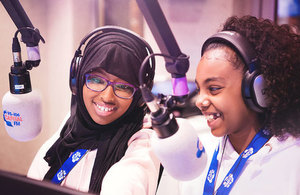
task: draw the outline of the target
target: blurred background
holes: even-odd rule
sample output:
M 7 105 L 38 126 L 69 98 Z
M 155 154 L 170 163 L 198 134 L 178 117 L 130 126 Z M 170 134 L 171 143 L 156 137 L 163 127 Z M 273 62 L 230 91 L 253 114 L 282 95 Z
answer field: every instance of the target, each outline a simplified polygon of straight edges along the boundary
M 69 111 L 71 94 L 69 87 L 69 73 L 71 60 L 82 38 L 94 28 L 105 25 L 117 25 L 131 29 L 145 38 L 151 45 L 155 53 L 160 53 L 159 49 L 145 20 L 135 0 L 27 0 L 22 0 L 21 3 L 34 27 L 38 28 L 46 43 L 39 43 L 41 58 L 40 66 L 30 71 L 32 88 L 42 94 L 43 124 L 42 132 L 34 140 L 27 142 L 18 142 L 7 135 L 2 117 L 0 124 L 0 169 L 21 174 L 26 174 L 32 160 L 39 147 L 56 131 Z M 299 0 L 158 0 L 160 5 L 182 52 L 190 56 L 190 66 L 187 76 L 188 80 L 194 81 L 197 63 L 200 58 L 200 49 L 204 40 L 217 31 L 226 18 L 233 15 L 253 15 L 259 17 L 268 18 L 281 24 L 285 23 L 294 24 L 296 30 L 300 25 Z M 13 63 L 11 49 L 12 39 L 17 28 L 2 5 L 0 3 L 0 69 L 0 98 L 9 90 L 8 74 Z M 165 69 L 164 60 L 158 58 L 155 83 L 170 79 L 170 75 Z M 27 59 L 25 46 L 21 42 L 23 62 Z

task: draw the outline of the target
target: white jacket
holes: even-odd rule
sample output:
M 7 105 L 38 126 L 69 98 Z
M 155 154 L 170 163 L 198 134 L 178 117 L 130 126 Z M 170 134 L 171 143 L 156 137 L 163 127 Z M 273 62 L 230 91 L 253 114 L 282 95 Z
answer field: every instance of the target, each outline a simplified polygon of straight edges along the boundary
M 128 148 L 123 158 L 109 169 L 103 180 L 102 186 L 101 195 L 154 195 L 156 191 L 159 170 L 160 162 L 152 152 L 150 145 L 150 140 L 151 136 L 154 131 L 149 129 L 142 129 L 132 136 L 128 143 Z M 76 165 L 70 172 L 64 180 L 61 185 L 85 192 L 88 192 L 92 170 L 97 151 L 96 149 L 87 153 Z M 42 180 L 44 176 L 50 168 L 47 163 L 43 158 L 48 150 L 57 139 L 58 139 L 60 131 L 58 131 L 55 135 L 50 138 L 40 149 L 36 155 L 29 169 L 27 176 L 38 180 Z

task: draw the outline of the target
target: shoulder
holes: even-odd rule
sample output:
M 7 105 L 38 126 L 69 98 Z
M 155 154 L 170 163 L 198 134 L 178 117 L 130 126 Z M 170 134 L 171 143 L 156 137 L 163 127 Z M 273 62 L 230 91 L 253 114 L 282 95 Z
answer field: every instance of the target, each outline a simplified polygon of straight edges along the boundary
M 269 144 L 273 147 L 275 151 L 280 151 L 288 149 L 300 149 L 300 138 L 298 138 L 294 137 L 289 134 L 285 134 L 283 138 L 273 137 L 269 140 L 268 144 Z
M 266 143 L 264 147 L 268 154 L 266 155 L 267 159 L 269 157 L 275 158 L 273 157 L 278 157 L 282 159 L 293 159 L 294 162 L 299 162 L 300 164 L 300 138 L 296 138 L 288 134 L 287 133 L 284 137 L 284 138 L 273 137 Z
M 142 129 L 137 132 L 130 138 L 128 142 L 128 146 L 134 143 L 139 142 L 146 142 L 150 144 L 150 140 L 151 138 L 154 134 L 155 133 L 154 130 L 150 129 Z
M 128 143 L 128 147 L 125 153 L 125 154 L 119 162 L 121 163 L 119 164 L 126 164 L 129 168 L 130 164 L 137 168 L 136 164 L 140 165 L 144 168 L 149 166 L 155 169 L 159 168 L 159 161 L 152 151 L 151 142 L 151 138 L 154 133 L 155 133 L 153 130 L 149 129 L 142 129 L 134 134 L 130 139 Z

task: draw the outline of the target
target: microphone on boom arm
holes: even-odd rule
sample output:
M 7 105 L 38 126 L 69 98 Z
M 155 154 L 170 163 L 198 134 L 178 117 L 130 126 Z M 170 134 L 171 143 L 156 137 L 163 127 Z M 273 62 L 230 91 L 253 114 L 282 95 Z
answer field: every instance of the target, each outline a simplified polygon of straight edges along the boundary
M 10 90 L 4 95 L 2 100 L 3 118 L 6 130 L 9 136 L 18 141 L 28 141 L 36 137 L 40 133 L 42 126 L 42 112 L 41 99 L 40 95 L 36 90 L 32 90 L 29 71 L 34 67 L 37 67 L 40 63 L 40 56 L 38 44 L 40 40 L 45 43 L 44 39 L 40 34 L 38 29 L 34 28 L 23 8 L 18 0 L 2 0 L 1 2 L 14 22 L 18 29 L 15 33 L 12 44 L 13 64 L 10 69 L 9 76 L 9 86 Z M 22 61 L 20 44 L 18 38 L 19 32 L 22 36 L 22 40 L 26 45 L 27 55 L 28 59 L 23 63 Z

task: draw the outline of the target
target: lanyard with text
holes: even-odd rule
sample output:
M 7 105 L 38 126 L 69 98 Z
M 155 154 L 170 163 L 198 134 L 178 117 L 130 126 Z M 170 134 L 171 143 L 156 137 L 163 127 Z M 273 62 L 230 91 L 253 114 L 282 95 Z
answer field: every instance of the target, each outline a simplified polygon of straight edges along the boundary
M 68 174 L 72 169 L 80 160 L 87 152 L 89 150 L 85 149 L 78 149 L 65 161 L 61 168 L 60 168 L 52 179 L 51 182 L 56 184 L 60 184 L 63 180 Z
M 260 130 L 255 136 L 250 143 L 247 148 L 243 151 L 230 170 L 227 174 L 222 183 L 218 189 L 216 194 L 219 195 L 229 194 L 229 193 L 238 177 L 246 162 L 249 158 L 251 156 L 257 152 L 270 138 L 272 136 L 268 130 Z M 214 189 L 216 173 L 218 169 L 218 162 L 217 157 L 219 150 L 219 146 L 215 151 L 211 162 L 207 176 L 205 182 L 204 191 L 203 195 L 210 195 L 214 194 Z

